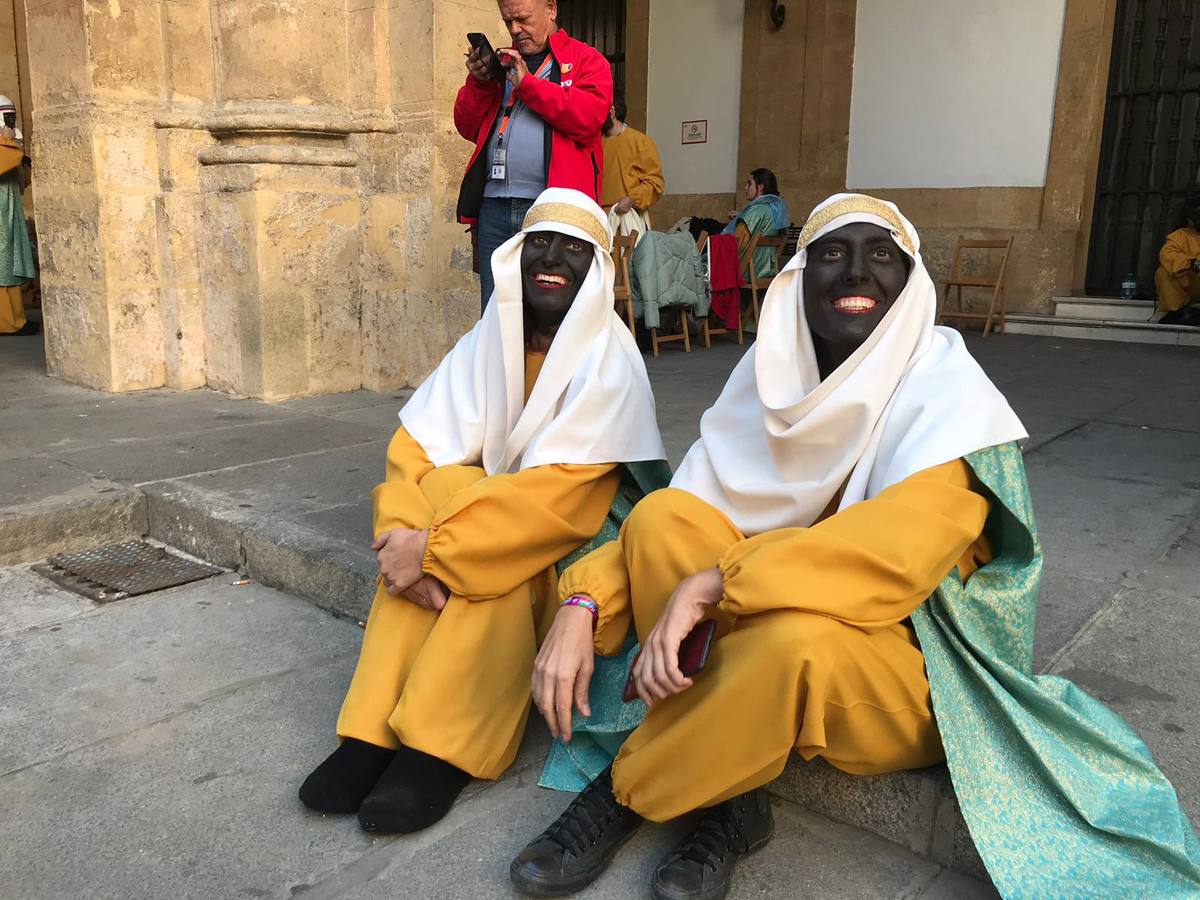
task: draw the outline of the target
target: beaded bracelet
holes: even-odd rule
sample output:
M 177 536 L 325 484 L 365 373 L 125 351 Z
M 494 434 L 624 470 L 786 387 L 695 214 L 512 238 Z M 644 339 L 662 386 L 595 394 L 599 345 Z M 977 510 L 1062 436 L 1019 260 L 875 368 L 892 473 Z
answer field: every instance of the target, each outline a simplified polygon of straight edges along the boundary
M 562 601 L 562 606 L 568 606 L 581 607 L 589 610 L 592 616 L 594 629 L 597 623 L 599 611 L 598 606 L 595 601 L 585 595 L 575 594 Z

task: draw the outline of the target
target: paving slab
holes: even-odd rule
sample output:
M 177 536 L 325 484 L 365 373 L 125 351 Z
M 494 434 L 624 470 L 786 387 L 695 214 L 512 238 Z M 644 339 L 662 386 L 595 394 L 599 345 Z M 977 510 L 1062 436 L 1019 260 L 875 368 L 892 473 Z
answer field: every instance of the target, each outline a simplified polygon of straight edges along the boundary
M 289 420 L 260 422 L 253 425 L 199 428 L 183 433 L 166 433 L 155 439 L 114 443 L 67 452 L 56 452 L 56 457 L 95 474 L 115 481 L 136 484 L 240 467 L 259 462 L 274 464 L 277 460 L 374 442 L 391 436 L 390 430 L 314 416 L 298 416 Z
M 1044 566 L 1038 602 L 1034 650 L 1034 672 L 1044 671 L 1054 658 L 1097 613 L 1112 603 L 1120 588 L 1120 582 L 1101 580 L 1072 572 L 1057 563 L 1056 559 Z
M 40 625 L 58 624 L 95 609 L 96 605 L 90 600 L 62 589 L 36 574 L 17 567 L 0 568 L 0 635 L 6 635 Z
M 1057 661 L 1052 671 L 1069 679 L 1116 711 L 1130 723 L 1149 747 L 1157 763 L 1170 778 L 1193 825 L 1200 826 L 1200 681 L 1196 677 L 1196 624 L 1200 617 L 1200 600 L 1133 587 L 1122 591 L 1108 611 Z
M 193 585 L 114 603 L 55 626 L 0 637 L 0 773 L 18 769 L 145 726 L 228 691 L 235 690 L 293 668 L 307 660 L 344 656 L 352 664 L 356 628 L 352 624 L 333 622 L 319 610 L 259 585 L 232 586 L 236 576 L 226 575 Z

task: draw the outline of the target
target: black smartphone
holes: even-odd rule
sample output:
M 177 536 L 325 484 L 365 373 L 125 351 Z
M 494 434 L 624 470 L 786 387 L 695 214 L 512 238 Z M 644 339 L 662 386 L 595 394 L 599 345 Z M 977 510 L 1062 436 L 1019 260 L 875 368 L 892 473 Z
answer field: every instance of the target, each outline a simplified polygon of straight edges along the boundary
M 489 73 L 493 79 L 501 82 L 505 80 L 506 75 L 497 55 L 491 45 L 489 40 L 485 34 L 476 32 L 467 34 L 467 38 L 473 49 L 480 51 L 481 59 L 488 68 Z

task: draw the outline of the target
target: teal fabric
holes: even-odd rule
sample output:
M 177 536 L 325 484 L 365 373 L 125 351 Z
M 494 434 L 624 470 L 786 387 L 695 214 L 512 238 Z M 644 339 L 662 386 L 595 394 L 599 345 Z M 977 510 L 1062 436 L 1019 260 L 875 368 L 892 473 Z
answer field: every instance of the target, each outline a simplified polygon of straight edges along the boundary
M 748 203 L 722 231 L 726 234 L 734 234 L 738 221 L 744 221 L 752 234 L 760 234 L 766 237 L 774 237 L 784 231 L 790 224 L 790 213 L 786 203 L 779 195 L 767 194 L 758 197 Z M 761 248 L 754 253 L 755 275 L 761 278 L 771 277 L 777 274 L 774 251 L 770 248 Z
M 1010 444 L 973 452 L 966 460 L 991 495 L 991 512 L 985 529 L 995 557 L 962 584 L 954 570 L 912 617 L 925 658 L 935 712 L 957 797 L 974 841 L 999 892 L 1009 898 L 1200 897 L 1200 846 L 1171 786 L 1136 733 L 1115 714 L 1062 677 L 1032 674 L 1034 626 L 1042 556 L 1020 449 Z M 634 728 L 644 712 L 640 703 L 620 711 L 620 694 L 635 647 L 631 644 L 620 657 L 627 669 L 593 676 L 590 698 L 594 716 L 584 724 L 603 737 L 581 753 L 555 744 L 540 783 L 577 792 L 612 759 L 621 742 L 621 728 Z
M 539 784 L 557 790 L 577 792 L 609 764 L 628 735 L 643 719 L 646 711 L 643 702 L 624 703 L 621 699 L 625 678 L 637 649 L 636 636 L 631 628 L 622 651 L 611 657 L 596 656 L 589 697 L 593 715 L 588 719 L 573 711 L 573 738 L 568 745 L 556 739 L 551 747 Z M 598 547 L 616 538 L 624 520 L 643 496 L 669 485 L 672 473 L 666 461 L 625 463 L 622 481 L 604 526 L 594 538 L 558 564 L 559 573 Z
M 18 170 L 14 170 L 0 177 L 0 286 L 17 286 L 37 277 L 22 204 Z
M 1147 747 L 1120 718 L 1064 678 L 1032 675 L 1034 625 L 1042 557 L 1020 450 L 1012 444 L 972 453 L 966 459 L 994 500 L 986 530 L 996 557 L 963 584 L 954 571 L 912 617 L 926 662 L 935 712 L 956 794 L 973 838 L 998 890 L 1007 898 L 1083 898 L 1200 896 L 1200 846 L 1168 780 L 1155 766 Z
M 648 231 L 638 243 L 630 259 L 631 290 L 635 305 L 635 315 L 643 319 L 646 328 L 659 328 L 661 321 L 660 311 L 666 308 L 683 306 L 699 319 L 707 316 L 710 301 L 700 255 L 689 232 L 669 233 Z

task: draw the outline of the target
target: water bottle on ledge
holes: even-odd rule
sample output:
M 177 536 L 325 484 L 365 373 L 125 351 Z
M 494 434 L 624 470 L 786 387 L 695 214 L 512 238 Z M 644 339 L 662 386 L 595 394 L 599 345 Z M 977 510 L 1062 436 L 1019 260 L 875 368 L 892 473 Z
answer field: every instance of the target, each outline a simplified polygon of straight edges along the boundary
M 1137 286 L 1136 278 L 1133 272 L 1129 272 L 1125 277 L 1121 285 L 1121 300 L 1134 300 Z

